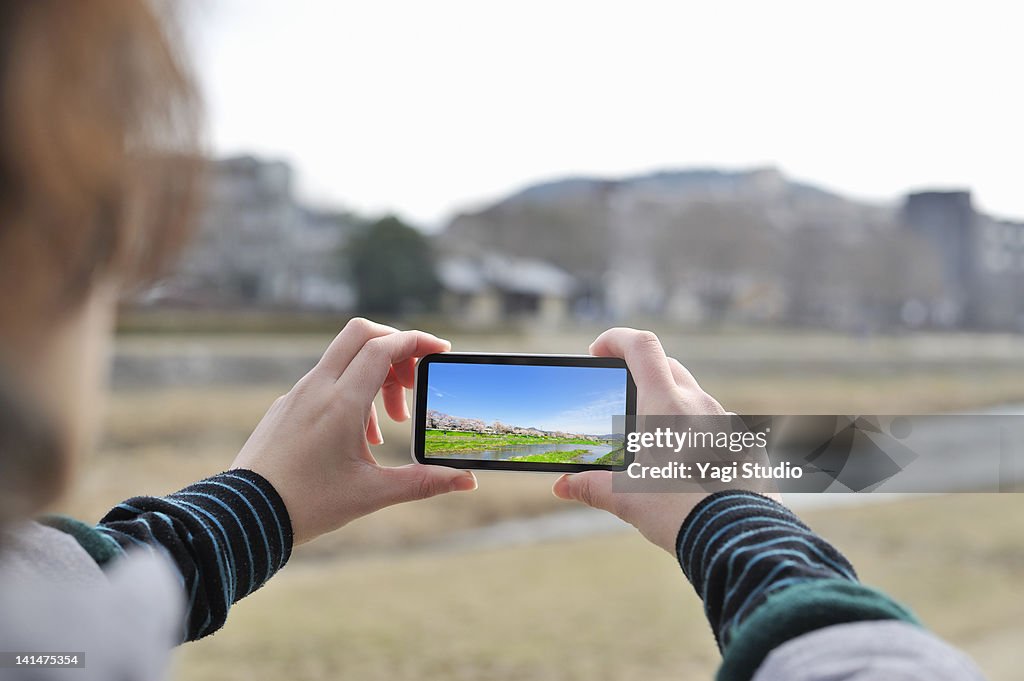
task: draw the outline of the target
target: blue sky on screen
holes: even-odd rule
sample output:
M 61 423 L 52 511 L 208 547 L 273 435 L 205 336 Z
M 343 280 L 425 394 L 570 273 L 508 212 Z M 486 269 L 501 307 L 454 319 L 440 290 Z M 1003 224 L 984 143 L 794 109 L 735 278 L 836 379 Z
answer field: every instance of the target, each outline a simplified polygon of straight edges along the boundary
M 480 419 L 487 423 L 497 420 L 509 425 L 599 435 L 612 432 L 612 416 L 625 414 L 626 373 L 624 369 L 596 367 L 565 367 L 435 363 L 430 365 L 429 374 L 427 407 L 454 416 Z

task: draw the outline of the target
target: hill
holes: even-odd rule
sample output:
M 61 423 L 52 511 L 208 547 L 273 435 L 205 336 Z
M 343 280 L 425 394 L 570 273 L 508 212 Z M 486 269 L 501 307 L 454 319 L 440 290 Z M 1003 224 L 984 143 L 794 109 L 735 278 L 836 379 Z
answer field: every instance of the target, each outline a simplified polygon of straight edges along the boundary
M 902 225 L 898 206 L 860 202 L 787 177 L 774 167 L 732 171 L 706 168 L 664 171 L 621 178 L 571 177 L 532 185 L 478 211 L 457 215 L 437 239 L 444 257 L 469 258 L 490 254 L 543 260 L 565 270 L 574 278 L 573 305 L 620 319 L 643 315 L 667 315 L 675 319 L 713 320 L 727 314 L 739 314 L 750 320 L 787 318 L 797 324 L 808 320 L 848 326 L 867 316 L 875 320 L 898 318 L 903 301 L 935 289 L 934 260 Z M 922 265 L 909 273 L 904 265 L 912 257 Z
M 532 185 L 478 211 L 456 215 L 439 238 L 445 251 L 468 255 L 478 251 L 497 251 L 507 255 L 544 259 L 595 285 L 616 263 L 627 245 L 630 252 L 642 251 L 645 258 L 653 253 L 692 251 L 697 243 L 703 253 L 716 251 L 715 244 L 725 243 L 731 248 L 766 253 L 762 241 L 776 235 L 812 228 L 857 231 L 891 228 L 895 221 L 895 207 L 857 202 L 815 186 L 791 180 L 774 168 L 728 171 L 706 168 L 664 171 L 622 178 L 570 177 Z

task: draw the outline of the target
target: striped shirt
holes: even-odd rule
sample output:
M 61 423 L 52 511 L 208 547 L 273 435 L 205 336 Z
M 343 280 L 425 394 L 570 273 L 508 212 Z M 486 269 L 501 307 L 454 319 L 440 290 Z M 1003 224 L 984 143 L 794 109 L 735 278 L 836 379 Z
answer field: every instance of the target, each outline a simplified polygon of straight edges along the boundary
M 724 658 L 717 679 L 747 680 L 773 650 L 805 634 L 835 625 L 876 620 L 897 620 L 917 625 L 915 617 L 891 598 L 860 583 L 850 562 L 834 547 L 810 529 L 782 504 L 753 492 L 730 490 L 708 495 L 690 513 L 677 534 L 677 556 L 683 570 L 703 602 L 706 615 Z
M 70 533 L 103 566 L 128 550 L 138 548 L 165 553 L 178 568 L 187 606 L 181 637 L 182 641 L 195 640 L 213 633 L 224 624 L 230 606 L 260 587 L 285 565 L 292 550 L 292 529 L 284 503 L 272 485 L 260 475 L 248 470 L 235 469 L 204 479 L 166 497 L 135 497 L 118 504 L 94 528 L 62 516 L 52 516 L 42 521 Z

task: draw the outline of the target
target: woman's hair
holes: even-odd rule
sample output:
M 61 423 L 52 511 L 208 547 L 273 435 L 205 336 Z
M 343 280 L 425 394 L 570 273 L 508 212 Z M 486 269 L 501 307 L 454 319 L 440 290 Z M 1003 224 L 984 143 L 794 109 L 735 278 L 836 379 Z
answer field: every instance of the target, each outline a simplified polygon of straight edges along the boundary
M 99 281 L 113 279 L 123 285 L 148 281 L 164 272 L 188 237 L 199 185 L 199 102 L 196 88 L 179 52 L 180 41 L 167 4 L 149 0 L 0 0 L 0 357 L 8 350 L 7 340 L 39 337 L 76 311 Z M 0 366 L 0 472 L 7 481 L 15 469 L 41 480 L 49 475 L 40 458 L 62 467 L 58 449 L 41 424 L 45 421 L 21 400 L 11 373 Z M 0 496 L 11 493 L 5 480 Z

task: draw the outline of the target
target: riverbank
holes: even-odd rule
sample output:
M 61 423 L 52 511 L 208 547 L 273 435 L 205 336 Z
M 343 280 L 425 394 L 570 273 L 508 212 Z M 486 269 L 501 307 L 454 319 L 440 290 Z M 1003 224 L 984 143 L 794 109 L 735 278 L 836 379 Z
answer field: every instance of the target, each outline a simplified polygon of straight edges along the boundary
M 119 337 L 113 378 L 116 388 L 110 401 L 100 452 L 84 466 L 84 477 L 60 508 L 78 517 L 95 521 L 120 500 L 139 494 L 165 494 L 227 466 L 269 405 L 309 368 L 330 339 L 328 335 L 181 335 Z M 1024 341 L 1021 337 L 955 334 L 860 339 L 827 334 L 790 332 L 766 333 L 686 334 L 664 333 L 666 349 L 691 367 L 701 384 L 728 408 L 747 413 L 921 413 L 976 409 L 991 404 L 1024 402 Z M 445 534 L 487 525 L 499 520 L 539 516 L 563 508 L 547 491 L 537 474 L 483 473 L 480 494 L 456 498 L 442 497 L 408 508 L 389 509 L 300 551 L 316 557 L 417 545 Z M 577 352 L 587 347 L 588 332 L 508 337 L 482 334 L 453 337 L 454 347 L 463 349 Z M 410 425 L 380 420 L 386 443 L 372 449 L 381 462 L 392 465 L 410 462 Z
M 471 452 L 537 445 L 586 445 L 603 443 L 600 439 L 577 437 L 565 437 L 538 435 L 500 434 L 434 429 L 427 429 L 425 432 L 424 445 L 426 455 L 437 455 L 446 453 Z
M 429 429 L 424 433 L 424 452 L 427 457 L 539 463 L 586 463 L 602 465 L 614 465 L 623 462 L 623 449 L 620 442 L 574 436 L 568 437 L 510 434 L 499 434 Z

